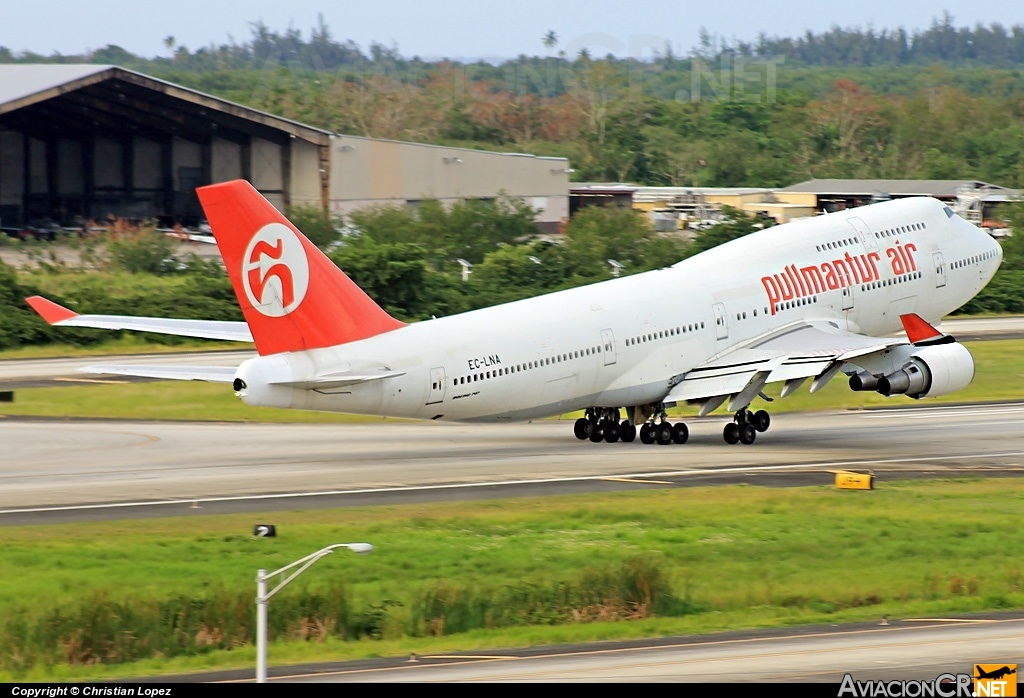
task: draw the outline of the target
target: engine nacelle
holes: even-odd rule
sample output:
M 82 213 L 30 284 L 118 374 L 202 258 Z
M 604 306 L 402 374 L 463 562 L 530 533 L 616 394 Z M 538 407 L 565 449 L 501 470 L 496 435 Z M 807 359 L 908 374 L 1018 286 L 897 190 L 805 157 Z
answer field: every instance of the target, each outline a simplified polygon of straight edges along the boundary
M 850 376 L 849 381 L 850 388 L 855 391 L 870 391 L 878 389 L 879 377 L 868 371 L 861 371 Z
M 970 384 L 974 376 L 974 364 L 972 355 L 961 343 L 951 343 L 917 348 L 912 353 L 908 362 L 900 369 L 878 379 L 877 392 L 887 396 L 898 394 L 905 394 L 912 398 L 935 397 L 958 391 Z

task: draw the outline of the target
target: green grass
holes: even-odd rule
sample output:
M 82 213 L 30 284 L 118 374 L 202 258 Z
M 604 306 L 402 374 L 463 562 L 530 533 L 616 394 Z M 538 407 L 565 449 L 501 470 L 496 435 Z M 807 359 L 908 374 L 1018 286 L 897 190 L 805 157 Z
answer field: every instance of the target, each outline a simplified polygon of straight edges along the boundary
M 187 420 L 327 423 L 373 420 L 379 418 L 249 407 L 236 398 L 228 386 L 190 382 L 154 382 L 150 383 L 41 388 L 16 391 L 14 403 L 0 403 L 0 415 L 12 415 L 59 417 L 96 417 L 116 419 L 183 419 Z M 1022 399 L 1024 393 L 1024 340 L 1001 340 L 968 343 L 976 364 L 976 376 L 966 390 L 926 401 L 931 404 Z M 766 405 L 771 413 L 890 406 L 909 406 L 917 403 L 905 397 L 886 398 L 876 393 L 856 393 L 849 390 L 845 376 L 841 375 L 813 396 L 805 386 L 793 396 Z M 682 407 L 672 412 L 683 415 L 696 414 L 696 407 Z M 777 396 L 781 384 L 774 384 L 767 389 L 767 394 Z M 755 400 L 755 409 L 765 404 Z
M 371 541 L 377 549 L 362 558 L 343 551 L 325 559 L 282 594 L 318 589 L 341 581 L 354 602 L 368 605 L 392 598 L 407 604 L 393 611 L 383 641 L 276 642 L 271 649 L 272 662 L 291 662 L 647 636 L 741 628 L 978 611 L 1024 607 L 1024 574 L 1018 553 L 1024 541 L 1018 518 L 1024 501 L 1024 480 L 967 479 L 883 482 L 872 492 L 838 491 L 828 487 L 775 489 L 739 486 L 348 509 L 4 528 L 5 544 L 0 549 L 0 608 L 38 614 L 103 593 L 112 599 L 163 598 L 252 588 L 255 568 L 276 568 L 332 542 Z M 570 578 L 591 566 L 620 564 L 634 555 L 659 554 L 676 593 L 704 612 L 681 617 L 475 631 L 441 638 L 409 637 L 401 631 L 411 600 L 419 589 L 440 581 L 468 587 L 531 583 Z M 148 660 L 135 666 L 34 669 L 34 677 L 90 677 L 193 670 L 215 666 L 252 666 L 251 646 L 168 662 Z M 251 524 L 266 517 L 279 527 L 278 539 L 252 539 Z

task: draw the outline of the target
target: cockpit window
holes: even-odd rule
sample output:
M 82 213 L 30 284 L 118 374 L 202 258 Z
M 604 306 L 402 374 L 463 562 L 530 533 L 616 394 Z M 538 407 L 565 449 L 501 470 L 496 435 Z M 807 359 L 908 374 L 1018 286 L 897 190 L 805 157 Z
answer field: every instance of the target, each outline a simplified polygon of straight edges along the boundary
M 951 208 L 945 205 L 944 210 L 948 218 L 952 218 L 955 215 Z

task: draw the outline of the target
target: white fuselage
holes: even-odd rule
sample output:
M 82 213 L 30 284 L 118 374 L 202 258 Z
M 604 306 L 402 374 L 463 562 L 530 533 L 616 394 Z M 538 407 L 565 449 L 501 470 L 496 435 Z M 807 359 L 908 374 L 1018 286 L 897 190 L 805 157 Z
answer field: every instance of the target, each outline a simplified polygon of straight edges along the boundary
M 887 202 L 799 221 L 753 233 L 666 268 L 408 326 L 361 341 L 333 347 L 254 358 L 240 366 L 238 374 L 249 387 L 240 394 L 248 404 L 414 418 L 475 421 L 525 420 L 594 406 L 617 407 L 658 403 L 668 394 L 674 378 L 741 343 L 806 319 L 832 321 L 850 332 L 879 336 L 899 331 L 901 314 L 916 313 L 933 322 L 967 302 L 992 278 L 1001 260 L 1001 248 L 987 234 L 955 215 L 935 198 L 915 198 Z M 321 391 L 266 385 L 273 379 L 301 380 L 318 374 L 383 366 L 402 376 Z

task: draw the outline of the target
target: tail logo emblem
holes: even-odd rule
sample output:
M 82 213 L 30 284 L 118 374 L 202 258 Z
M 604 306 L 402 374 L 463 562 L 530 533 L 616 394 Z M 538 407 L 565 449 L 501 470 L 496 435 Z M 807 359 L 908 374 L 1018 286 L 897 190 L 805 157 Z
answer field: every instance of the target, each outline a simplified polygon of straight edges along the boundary
M 294 311 L 301 303 L 308 289 L 309 279 L 309 263 L 301 241 L 289 227 L 280 223 L 270 223 L 259 230 L 250 241 L 243 258 L 242 281 L 248 300 L 257 311 L 268 317 L 282 317 Z

